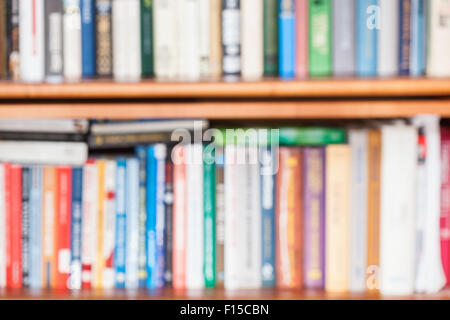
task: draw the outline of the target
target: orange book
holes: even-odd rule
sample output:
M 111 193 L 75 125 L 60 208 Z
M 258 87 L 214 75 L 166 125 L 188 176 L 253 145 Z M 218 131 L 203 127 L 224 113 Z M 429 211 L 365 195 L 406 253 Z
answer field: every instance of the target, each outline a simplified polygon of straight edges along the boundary
M 56 199 L 55 190 L 56 171 L 54 167 L 45 167 L 43 170 L 43 210 L 42 221 L 43 257 L 42 261 L 43 265 L 42 270 L 42 281 L 44 289 L 52 287 L 52 278 L 54 258 L 54 233 L 55 225 L 54 227 L 55 211 L 55 197 Z
M 97 160 L 98 168 L 98 204 L 97 229 L 97 243 L 96 254 L 94 258 L 93 269 L 93 276 L 92 287 L 99 289 L 103 287 L 103 273 L 105 268 L 104 249 L 104 237 L 105 203 L 105 174 L 106 160 Z
M 367 238 L 367 279 L 366 284 L 368 290 L 374 291 L 378 290 L 378 283 L 379 275 L 378 270 L 379 266 L 380 218 L 380 185 L 381 163 L 381 132 L 377 129 L 373 129 L 369 131 L 368 140 L 368 197 Z

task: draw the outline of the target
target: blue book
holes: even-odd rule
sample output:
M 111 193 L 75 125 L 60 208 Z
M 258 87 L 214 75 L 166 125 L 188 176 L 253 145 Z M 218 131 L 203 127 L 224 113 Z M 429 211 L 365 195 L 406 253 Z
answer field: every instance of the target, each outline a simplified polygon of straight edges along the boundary
M 400 18 L 399 36 L 399 75 L 409 75 L 410 71 L 411 33 L 411 0 L 400 0 L 400 5 L 399 14 Z
M 148 147 L 147 154 L 147 233 L 147 289 L 163 288 L 165 283 L 164 277 L 165 265 L 164 234 L 165 228 L 165 204 L 164 200 L 165 190 L 165 172 L 166 146 L 162 144 L 157 144 Z
M 33 166 L 31 169 L 31 180 L 29 197 L 30 209 L 29 207 L 30 230 L 29 228 L 30 252 L 29 260 L 30 266 L 29 275 L 30 283 L 30 287 L 34 289 L 39 289 L 43 287 L 42 278 L 42 203 L 42 168 L 39 166 Z
M 378 7 L 378 0 L 357 0 L 356 13 L 356 70 L 359 77 L 371 77 L 377 75 L 377 28 L 379 21 L 377 21 L 378 17 L 377 13 Z
M 126 270 L 126 171 L 127 165 L 125 159 L 117 159 L 116 178 L 116 219 L 114 259 L 115 279 L 115 284 L 116 288 L 125 288 Z
M 95 34 L 96 36 L 95 23 L 95 0 L 80 0 L 81 22 L 82 51 L 82 73 L 83 77 L 94 77 L 96 74 L 96 41 Z
M 30 228 L 30 219 L 29 210 L 30 204 L 29 199 L 30 201 L 29 195 L 31 182 L 30 175 L 30 167 L 22 167 L 22 279 L 24 288 L 29 287 L 30 283 L 29 273 L 30 265 L 30 240 L 29 236 Z
M 425 73 L 426 59 L 426 12 L 424 0 L 411 0 L 411 47 L 410 70 L 410 74 L 413 76 L 420 76 Z
M 260 148 L 260 167 L 261 181 L 260 185 L 261 195 L 261 234 L 262 246 L 261 259 L 262 257 L 261 265 L 262 285 L 265 287 L 275 287 L 275 201 L 275 167 L 276 163 L 274 150 L 270 147 L 262 146 Z
M 138 234 L 139 230 L 139 161 L 135 158 L 130 158 L 126 160 L 126 187 L 125 191 L 126 199 L 126 264 L 126 278 L 125 285 L 127 289 L 137 289 L 139 286 L 138 272 L 139 240 Z
M 296 34 L 295 27 L 296 29 L 295 12 L 295 0 L 279 0 L 279 49 L 279 72 L 281 78 L 289 79 L 295 76 L 296 63 L 295 59 L 296 53 Z
M 81 289 L 82 279 L 81 280 L 82 266 L 81 258 L 82 242 L 82 203 L 83 181 L 83 168 L 78 167 L 73 169 L 72 176 L 72 209 L 71 232 L 71 258 L 70 281 L 70 289 Z
M 147 185 L 147 146 L 138 146 L 136 149 L 136 155 L 139 161 L 139 231 L 138 238 L 139 236 L 138 268 L 139 288 L 143 288 L 146 286 L 147 276 L 147 260 L 146 237 L 146 227 L 147 205 L 146 201 Z

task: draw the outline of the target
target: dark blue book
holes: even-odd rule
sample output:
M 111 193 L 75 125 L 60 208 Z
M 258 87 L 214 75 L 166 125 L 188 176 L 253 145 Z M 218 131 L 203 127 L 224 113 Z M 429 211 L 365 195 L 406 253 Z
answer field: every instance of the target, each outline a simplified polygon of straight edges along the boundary
M 83 182 L 83 168 L 79 167 L 77 168 L 73 168 L 72 179 L 72 200 L 71 235 L 71 257 L 70 280 L 70 289 L 81 289 L 82 279 L 81 280 L 82 266 L 81 256 L 82 244 L 82 204 Z
M 399 40 L 399 75 L 409 75 L 410 71 L 410 63 L 411 29 L 411 0 L 400 0 L 400 6 L 399 13 L 400 17 Z
M 295 76 L 296 63 L 295 59 L 296 53 L 295 49 L 296 47 L 296 34 L 295 27 L 296 29 L 295 12 L 295 0 L 279 0 L 279 69 L 280 77 L 289 79 Z
M 94 77 L 96 74 L 96 41 L 95 34 L 96 36 L 95 23 L 95 0 L 80 0 L 81 20 L 82 51 L 82 73 L 83 77 Z
M 117 159 L 116 184 L 116 227 L 114 257 L 115 281 L 115 288 L 125 288 L 126 272 L 126 167 L 127 167 L 125 159 Z
M 22 170 L 22 279 L 23 287 L 25 288 L 29 287 L 30 283 L 30 279 L 29 275 L 30 271 L 30 236 L 29 238 L 30 231 L 30 214 L 29 210 L 30 206 L 30 186 L 31 180 L 29 167 L 23 167 Z

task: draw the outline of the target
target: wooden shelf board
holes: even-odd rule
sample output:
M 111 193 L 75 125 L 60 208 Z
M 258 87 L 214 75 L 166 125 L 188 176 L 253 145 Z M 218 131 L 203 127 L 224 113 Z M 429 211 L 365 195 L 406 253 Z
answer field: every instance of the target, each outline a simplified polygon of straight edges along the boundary
M 88 103 L 20 104 L 10 103 L 0 104 L 0 118 L 86 118 L 125 119 L 148 118 L 196 118 L 221 119 L 352 119 L 409 117 L 419 114 L 437 114 L 443 117 L 450 117 L 450 97 L 449 99 L 413 100 L 398 100 L 330 101 L 288 101 L 272 102 L 268 101 L 256 102 L 205 102 L 165 103 Z
M 151 299 L 170 300 L 174 299 L 181 300 L 243 300 L 364 300 L 399 299 L 414 300 L 418 299 L 433 300 L 450 300 L 450 289 L 434 294 L 429 295 L 423 294 L 416 294 L 408 296 L 383 296 L 377 293 L 326 293 L 322 291 L 295 291 L 270 289 L 252 290 L 226 291 L 222 289 L 216 289 L 196 291 L 178 291 L 171 289 L 166 289 L 158 291 L 152 292 L 143 290 L 139 291 L 127 291 L 121 290 L 99 291 L 60 292 L 52 291 L 31 291 L 27 290 L 11 291 L 0 291 L 0 299 L 13 300 L 32 300 L 36 299 L 43 300 L 101 300 L 105 299 L 112 300 L 121 300 L 125 299 L 142 300 Z
M 155 80 L 145 80 L 135 83 L 122 83 L 109 80 L 94 80 L 77 83 L 49 84 L 27 84 L 4 81 L 0 83 L 0 99 L 125 99 L 190 98 L 238 98 L 249 97 L 253 98 L 310 97 L 409 97 L 432 96 L 450 96 L 450 79 L 428 78 L 359 79 L 324 79 L 284 81 L 277 79 L 268 79 L 256 82 L 238 81 L 234 82 L 214 81 L 188 82 L 163 82 Z

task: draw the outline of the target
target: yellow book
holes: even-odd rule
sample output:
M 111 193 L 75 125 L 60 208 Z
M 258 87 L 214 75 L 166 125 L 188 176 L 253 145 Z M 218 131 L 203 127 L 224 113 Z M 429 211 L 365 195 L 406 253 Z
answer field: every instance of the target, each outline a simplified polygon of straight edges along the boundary
M 351 150 L 348 145 L 332 145 L 327 147 L 326 152 L 326 259 L 325 286 L 327 291 L 332 292 L 346 292 L 349 288 L 350 262 L 350 184 Z
M 93 270 L 94 274 L 93 279 L 93 288 L 99 289 L 103 288 L 103 275 L 105 267 L 104 250 L 104 239 L 105 199 L 105 174 L 106 160 L 98 160 L 98 205 L 97 228 L 97 253 L 95 259 Z

